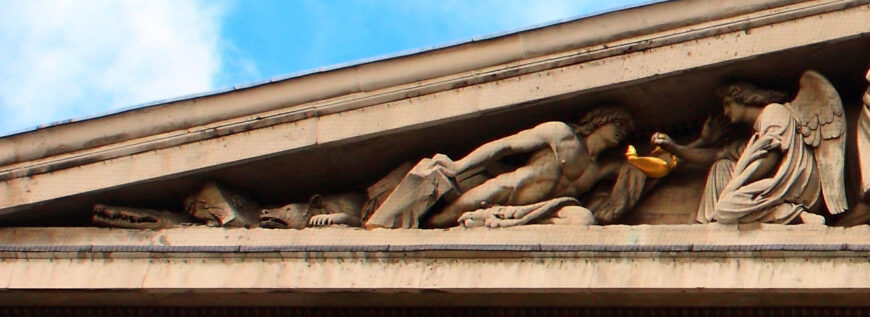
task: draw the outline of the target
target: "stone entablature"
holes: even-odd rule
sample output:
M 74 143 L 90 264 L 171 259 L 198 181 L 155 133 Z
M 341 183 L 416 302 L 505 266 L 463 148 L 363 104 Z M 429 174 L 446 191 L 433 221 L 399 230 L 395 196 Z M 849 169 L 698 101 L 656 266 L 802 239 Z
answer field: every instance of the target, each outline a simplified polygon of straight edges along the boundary
M 529 306 L 555 305 L 582 306 L 864 306 L 870 283 L 868 254 L 870 227 L 836 228 L 814 225 L 769 225 L 729 226 L 714 224 L 667 226 L 535 226 L 499 229 L 403 230 L 372 230 L 331 228 L 296 230 L 181 228 L 158 231 L 90 228 L 7 228 L 0 230 L 0 255 L 4 269 L 0 273 L 0 287 L 6 290 L 0 305 L 84 305 L 111 302 L 122 305 L 215 305 L 214 298 L 224 298 L 222 305 L 261 306 Z M 103 297 L 73 299 L 78 291 L 109 296 Z M 41 297 L 36 290 L 53 290 L 65 296 Z

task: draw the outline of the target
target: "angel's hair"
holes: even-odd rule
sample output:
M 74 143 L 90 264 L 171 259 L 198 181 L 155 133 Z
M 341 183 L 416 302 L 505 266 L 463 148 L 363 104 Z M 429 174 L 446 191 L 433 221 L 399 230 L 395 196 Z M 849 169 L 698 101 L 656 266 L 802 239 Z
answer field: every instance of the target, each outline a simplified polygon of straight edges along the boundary
M 729 97 L 737 102 L 747 106 L 762 107 L 772 103 L 782 103 L 787 101 L 788 95 L 785 93 L 777 91 L 760 89 L 751 84 L 744 82 L 735 82 L 717 90 L 716 95 L 721 98 Z
M 623 108 L 612 106 L 604 106 L 602 107 L 598 107 L 587 113 L 579 122 L 579 133 L 584 136 L 587 136 L 591 134 L 597 129 L 602 126 L 612 122 L 620 122 L 624 126 L 627 131 L 625 132 L 630 132 L 633 130 L 634 126 L 632 117 Z

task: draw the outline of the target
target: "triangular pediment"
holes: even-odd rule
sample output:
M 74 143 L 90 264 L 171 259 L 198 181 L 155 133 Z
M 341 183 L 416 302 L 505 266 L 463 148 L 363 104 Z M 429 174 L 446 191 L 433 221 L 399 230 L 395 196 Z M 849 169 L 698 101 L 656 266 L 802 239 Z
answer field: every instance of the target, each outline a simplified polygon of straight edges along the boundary
M 728 80 L 747 80 L 794 93 L 797 80 L 806 69 L 814 69 L 827 76 L 840 92 L 847 107 L 855 110 L 866 83 L 862 77 L 869 63 L 868 7 L 837 2 L 785 2 L 774 5 L 759 0 L 736 4 L 688 2 L 664 3 L 597 16 L 420 53 L 295 77 L 60 125 L 0 138 L 4 155 L 0 169 L 0 221 L 10 225 L 87 225 L 92 205 L 100 203 L 177 210 L 185 197 L 210 180 L 247 193 L 265 206 L 307 199 L 312 194 L 364 189 L 399 164 L 440 153 L 459 157 L 481 143 L 551 120 L 574 121 L 590 109 L 603 104 L 619 104 L 635 116 L 637 128 L 630 141 L 643 144 L 653 131 L 665 130 L 680 138 L 696 132 L 705 117 L 720 106 L 714 91 Z
M 421 52 L 269 81 L 7 136 L 0 143 L 0 306 L 89 306 L 78 314 L 111 305 L 113 314 L 132 313 L 128 307 L 176 306 L 177 310 L 137 310 L 141 313 L 218 313 L 208 306 L 249 306 L 254 314 L 322 312 L 335 310 L 281 310 L 274 307 L 346 307 L 350 315 L 378 311 L 355 308 L 394 307 L 499 307 L 495 315 L 516 312 L 502 307 L 575 307 L 565 311 L 590 312 L 576 307 L 620 307 L 601 311 L 645 315 L 645 307 L 718 307 L 695 312 L 735 312 L 734 307 L 766 306 L 773 314 L 822 311 L 779 307 L 862 307 L 870 289 L 867 234 L 870 229 L 870 159 L 870 6 L 866 0 L 789 0 L 689 1 L 663 2 Z M 697 145 L 704 127 L 714 126 L 722 137 L 698 147 L 716 150 L 714 163 L 698 164 L 676 150 L 655 151 L 650 140 L 654 132 L 666 133 L 681 145 Z M 725 121 L 704 121 L 718 112 L 745 126 L 727 131 Z M 828 194 L 833 174 L 834 185 L 845 185 L 847 198 Z M 848 205 L 849 210 L 837 215 L 828 201 Z M 463 202 L 482 187 L 499 189 Z M 845 173 L 826 174 L 819 166 L 844 168 Z M 735 81 L 748 82 L 772 91 L 757 91 Z M 655 308 L 651 314 L 689 310 Z M 483 149 L 506 136 L 522 136 Z M 477 152 L 478 163 L 459 158 Z M 505 182 L 489 182 L 505 175 L 517 176 Z M 32 311 L 1 307 L 0 312 Z M 389 308 L 393 312 L 432 312 Z M 438 225 L 440 215 L 453 223 Z

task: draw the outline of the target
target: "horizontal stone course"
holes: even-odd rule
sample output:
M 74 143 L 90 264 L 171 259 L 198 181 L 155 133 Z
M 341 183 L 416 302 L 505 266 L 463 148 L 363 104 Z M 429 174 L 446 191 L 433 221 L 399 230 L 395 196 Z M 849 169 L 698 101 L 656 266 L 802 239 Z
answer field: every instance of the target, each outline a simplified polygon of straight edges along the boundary
M 846 228 L 811 225 L 698 225 L 580 226 L 554 226 L 536 225 L 523 227 L 494 229 L 481 228 L 469 229 L 457 228 L 445 230 L 397 229 L 364 230 L 356 228 L 312 228 L 301 230 L 249 229 L 228 229 L 194 226 L 166 229 L 159 231 L 101 228 L 0 228 L 0 252 L 83 252 L 102 253 L 106 252 L 207 253 L 328 252 L 409 252 L 432 251 L 501 251 L 524 252 L 728 252 L 751 251 L 850 251 L 861 252 L 870 250 L 870 225 Z M 483 258 L 487 253 L 478 253 Z

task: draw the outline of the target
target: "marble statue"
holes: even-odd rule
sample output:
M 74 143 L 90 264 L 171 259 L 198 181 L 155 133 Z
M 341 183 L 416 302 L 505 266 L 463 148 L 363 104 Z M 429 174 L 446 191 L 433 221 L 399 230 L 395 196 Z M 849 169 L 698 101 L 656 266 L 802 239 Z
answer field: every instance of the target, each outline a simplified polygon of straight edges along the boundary
M 464 157 L 455 161 L 442 154 L 422 160 L 415 165 L 365 223 L 366 228 L 381 227 L 392 228 L 449 227 L 458 225 L 499 227 L 517 225 L 549 219 L 562 219 L 548 222 L 592 224 L 592 211 L 580 206 L 575 198 L 587 192 L 601 179 L 622 176 L 615 188 L 614 196 L 626 196 L 624 192 L 638 191 L 637 181 L 628 186 L 627 180 L 636 172 L 623 167 L 625 162 L 620 160 L 607 161 L 598 159 L 602 152 L 619 144 L 633 128 L 633 122 L 628 113 L 617 107 L 601 107 L 588 112 L 577 126 L 560 122 L 547 122 L 480 146 Z M 471 186 L 464 185 L 463 180 L 471 178 L 504 156 L 524 153 L 531 155 L 524 165 L 504 171 Z M 445 201 L 442 209 L 430 210 L 440 200 Z M 617 209 L 630 208 L 630 204 L 610 204 Z
M 662 137 L 653 141 L 683 159 L 691 161 L 715 161 L 710 169 L 704 193 L 697 217 L 697 222 L 744 223 L 758 222 L 787 224 L 799 219 L 804 222 L 823 223 L 825 218 L 807 212 L 817 212 L 823 198 L 830 214 L 839 214 L 847 209 L 844 178 L 845 140 L 845 121 L 842 102 L 834 87 L 820 74 L 814 71 L 806 71 L 800 79 L 800 90 L 796 98 L 789 103 L 780 103 L 785 97 L 783 93 L 761 90 L 745 83 L 730 85 L 724 91 L 723 98 L 724 114 L 735 124 L 745 124 L 753 126 L 753 134 L 746 143 L 731 143 L 721 151 L 704 151 L 676 146 Z
M 277 208 L 260 210 L 260 227 L 282 229 L 301 229 L 307 227 L 317 227 L 333 225 L 345 225 L 359 228 L 361 224 L 361 212 L 366 201 L 365 195 L 351 192 L 327 196 L 315 195 L 306 203 L 293 203 Z

